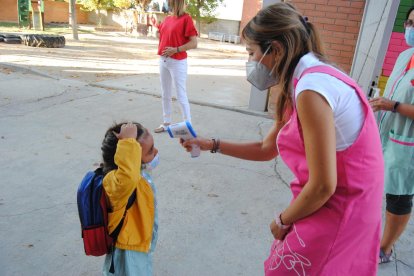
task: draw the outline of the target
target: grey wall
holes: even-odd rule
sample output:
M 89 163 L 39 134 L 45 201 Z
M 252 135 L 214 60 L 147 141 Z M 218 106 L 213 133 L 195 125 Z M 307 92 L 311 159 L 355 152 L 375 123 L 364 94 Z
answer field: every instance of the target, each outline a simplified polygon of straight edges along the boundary
M 202 34 L 208 35 L 209 32 L 219 32 L 227 34 L 232 34 L 237 35 L 239 32 L 240 25 L 240 21 L 218 19 L 218 20 L 210 24 L 201 24 L 201 30 L 198 31 Z
M 124 13 L 123 13 L 116 11 L 110 11 L 102 10 L 101 13 L 101 22 L 103 26 L 112 26 L 122 28 L 125 26 L 126 20 L 132 20 L 132 11 L 126 11 L 127 18 L 124 17 Z M 93 11 L 88 13 L 88 20 L 89 22 L 94 24 L 98 24 L 98 15 L 96 11 Z
M 367 0 L 356 49 L 350 75 L 363 89 L 368 94 L 371 84 L 381 72 L 381 67 L 384 61 L 387 48 L 391 35 L 400 0 Z
M 201 23 L 201 30 L 202 31 L 198 30 L 201 34 L 208 35 L 209 32 L 219 32 L 227 34 L 238 34 L 240 26 L 240 21 L 220 19 L 218 19 L 214 22 L 210 24 Z M 102 21 L 102 25 L 107 26 L 112 26 L 117 27 L 121 29 L 125 26 L 125 21 L 128 20 L 130 23 L 133 19 L 133 11 L 129 10 L 124 12 L 112 11 L 101 11 Z M 96 12 L 89 12 L 88 17 L 88 22 L 96 24 L 98 23 L 98 17 Z M 154 15 L 158 21 L 163 21 L 166 15 L 161 13 L 154 13 Z M 145 24 L 145 19 L 146 15 L 141 15 L 141 22 Z M 125 12 L 127 15 L 127 19 L 123 16 Z M 195 21 L 196 27 L 198 26 Z

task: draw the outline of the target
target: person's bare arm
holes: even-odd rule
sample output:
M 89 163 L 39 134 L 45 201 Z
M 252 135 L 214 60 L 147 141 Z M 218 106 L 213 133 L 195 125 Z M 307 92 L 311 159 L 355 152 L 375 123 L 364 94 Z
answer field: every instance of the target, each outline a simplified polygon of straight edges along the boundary
M 220 145 L 219 147 L 220 153 L 234 157 L 246 160 L 257 161 L 268 161 L 276 157 L 278 153 L 277 154 L 276 139 L 277 135 L 280 130 L 280 126 L 275 123 L 270 130 L 266 136 L 262 141 L 252 142 L 237 142 L 222 140 L 220 140 Z M 185 141 L 182 141 L 183 146 L 187 148 L 187 152 L 191 150 L 191 145 L 195 144 L 201 147 L 199 148 L 204 151 L 213 149 L 213 143 L 212 139 L 208 139 L 197 137 L 197 138 Z
M 165 48 L 162 53 L 163 56 L 171 56 L 177 53 L 190 50 L 190 49 L 194 49 L 197 48 L 197 38 L 196 36 L 192 36 L 189 41 L 185 44 L 178 47 L 165 47 Z
M 152 25 L 158 29 L 159 29 L 160 25 L 155 18 L 156 17 L 151 17 L 150 22 L 151 20 Z
M 395 105 L 396 101 L 390 100 L 383 97 L 379 97 L 377 98 L 371 99 L 369 102 L 374 112 L 381 110 L 390 111 L 392 111 Z M 396 112 L 413 120 L 414 120 L 414 105 L 406 103 L 401 102 L 398 106 L 396 110 Z
M 254 161 L 268 161 L 274 158 L 278 155 L 276 143 L 276 138 L 280 128 L 278 128 L 277 124 L 274 124 L 266 136 L 262 141 L 246 143 L 238 143 L 226 141 L 220 141 L 220 152 L 223 154 L 242 159 Z
M 397 108 L 396 111 L 397 112 L 400 114 L 409 118 L 412 120 L 414 120 L 414 105 L 410 104 L 402 103 L 400 103 Z
M 187 51 L 191 49 L 196 49 L 198 44 L 197 38 L 196 36 L 192 36 L 188 39 L 191 39 L 187 43 L 178 47 L 180 52 L 183 51 Z
M 298 115 L 301 123 L 303 133 L 307 164 L 309 169 L 309 178 L 303 189 L 295 200 L 281 215 L 281 219 L 284 224 L 290 224 L 307 216 L 313 213 L 319 209 L 326 203 L 336 190 L 337 180 L 336 157 L 336 147 L 335 128 L 333 112 L 331 108 L 324 98 L 319 94 L 310 90 L 302 92 L 298 97 L 297 104 Z

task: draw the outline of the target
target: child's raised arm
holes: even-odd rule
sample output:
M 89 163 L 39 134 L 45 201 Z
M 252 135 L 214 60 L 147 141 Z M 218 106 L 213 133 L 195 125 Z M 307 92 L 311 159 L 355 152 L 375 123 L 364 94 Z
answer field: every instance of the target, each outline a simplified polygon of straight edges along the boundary
M 132 123 L 128 123 L 121 126 L 119 133 L 113 132 L 113 133 L 118 139 L 114 159 L 117 169 L 110 172 L 104 177 L 104 186 L 110 200 L 111 205 L 115 211 L 124 208 L 127 203 L 129 197 L 134 190 L 141 177 L 140 172 L 142 149 L 136 138 L 137 138 L 137 126 Z

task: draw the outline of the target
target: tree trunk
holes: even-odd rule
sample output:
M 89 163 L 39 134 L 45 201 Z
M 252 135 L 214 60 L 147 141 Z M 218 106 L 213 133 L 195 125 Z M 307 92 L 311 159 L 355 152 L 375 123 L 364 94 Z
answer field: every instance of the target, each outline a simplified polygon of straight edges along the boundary
M 204 4 L 204 1 L 200 0 L 198 0 L 197 3 L 197 7 L 196 18 L 197 22 L 198 36 L 201 37 L 201 15 L 200 11 Z
M 102 17 L 100 9 L 98 9 L 98 27 L 102 27 Z
M 127 11 L 126 12 L 123 8 L 122 11 L 122 12 L 125 22 L 125 34 L 129 33 L 128 32 L 128 28 L 129 22 Z
M 196 24 L 197 24 L 198 36 L 201 37 L 201 18 L 198 18 Z
M 69 23 L 72 28 L 73 38 L 73 39 L 78 40 L 79 40 L 78 36 L 77 27 L 76 10 L 76 0 L 70 0 L 69 11 Z

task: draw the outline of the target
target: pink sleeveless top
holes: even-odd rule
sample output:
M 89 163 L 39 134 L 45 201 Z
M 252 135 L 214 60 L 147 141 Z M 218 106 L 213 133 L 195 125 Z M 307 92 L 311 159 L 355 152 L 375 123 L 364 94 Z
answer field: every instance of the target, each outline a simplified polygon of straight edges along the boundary
M 378 262 L 381 227 L 381 214 L 383 187 L 384 163 L 378 129 L 373 113 L 362 91 L 351 78 L 328 66 L 315 66 L 304 71 L 302 76 L 315 72 L 328 74 L 337 78 L 353 88 L 361 100 L 365 113 L 364 123 L 359 135 L 355 142 L 345 150 L 336 152 L 337 164 L 337 185 L 335 193 L 320 209 L 311 215 L 294 223 L 290 231 L 283 241 L 275 240 L 271 248 L 270 256 L 265 262 L 265 275 L 313 275 L 317 276 L 326 275 L 376 275 Z M 280 156 L 296 177 L 291 183 L 291 188 L 294 201 L 308 180 L 309 172 L 307 165 L 304 144 L 299 119 L 294 105 L 291 118 L 278 134 L 277 141 Z

